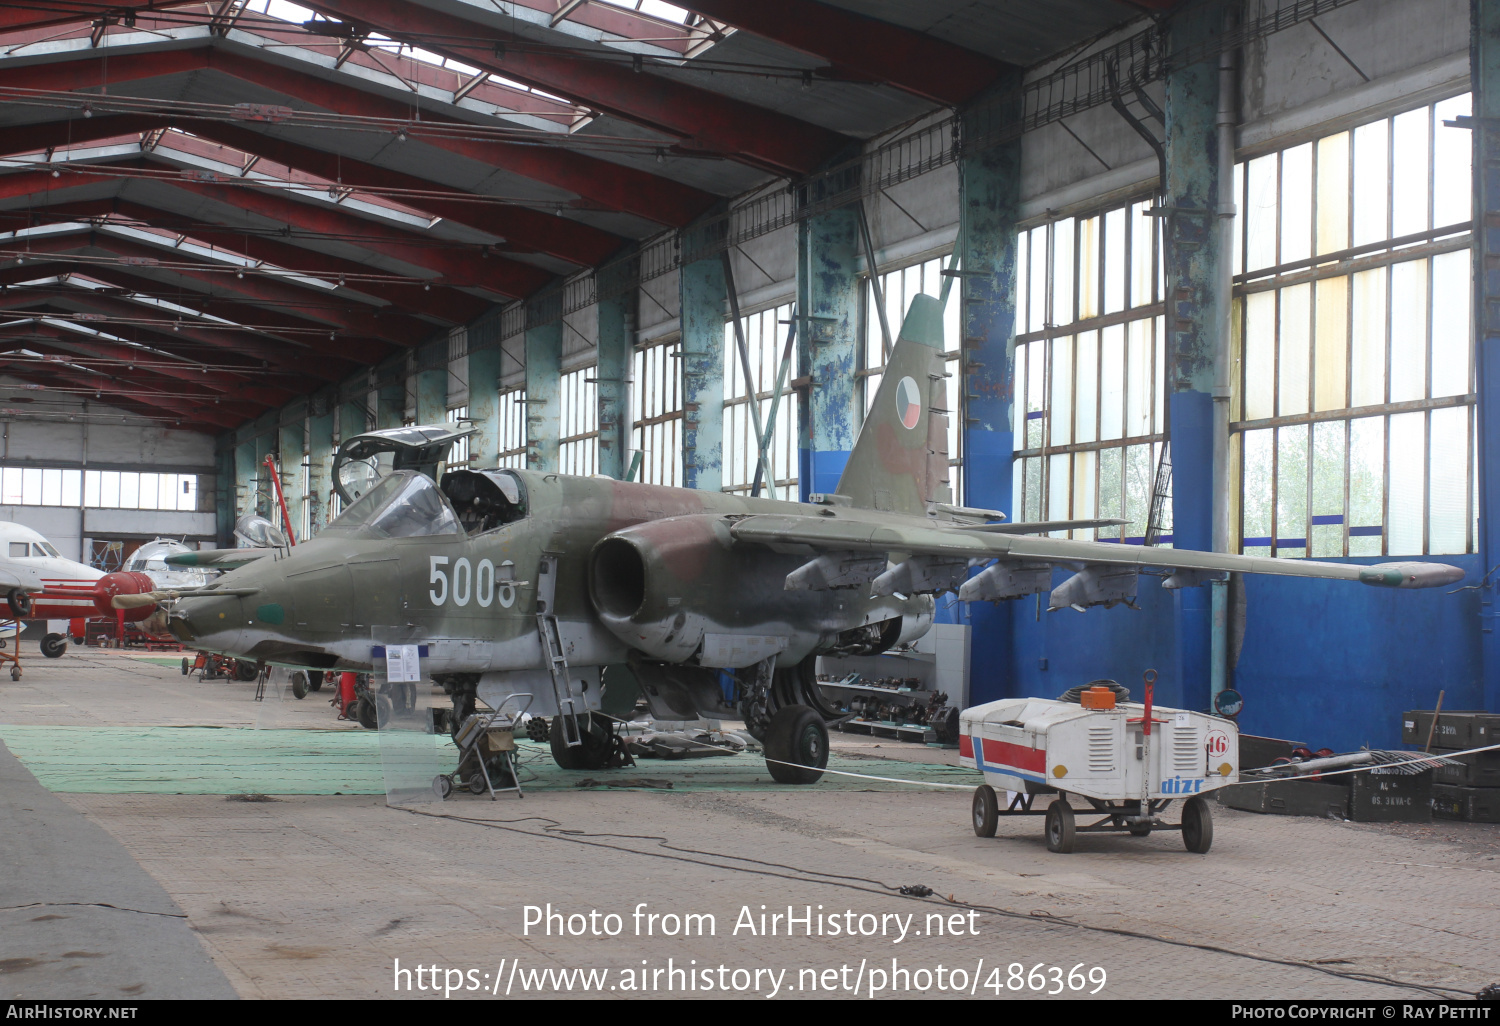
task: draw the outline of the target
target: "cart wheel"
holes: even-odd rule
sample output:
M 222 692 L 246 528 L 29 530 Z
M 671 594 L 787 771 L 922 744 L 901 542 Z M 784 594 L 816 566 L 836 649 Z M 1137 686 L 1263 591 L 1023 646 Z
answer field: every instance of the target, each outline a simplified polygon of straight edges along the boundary
M 1207 802 L 1200 796 L 1194 796 L 1185 802 L 1182 814 L 1182 835 L 1185 847 L 1191 852 L 1203 854 L 1210 850 L 1213 838 L 1213 828 L 1211 812 Z
M 483 775 L 479 772 L 475 772 L 468 778 L 467 787 L 472 794 L 478 795 L 487 793 L 488 789 Z
M 451 793 L 453 789 L 453 783 L 449 776 L 442 774 L 435 776 L 432 782 L 432 788 L 435 794 L 442 800 L 447 798 Z
M 1074 813 L 1071 807 L 1066 801 L 1060 799 L 1049 806 L 1045 819 L 1045 829 L 1048 850 L 1055 853 L 1072 853 L 1076 838 L 1076 830 Z
M 181 663 L 181 673 L 185 676 L 189 674 L 190 670 L 190 662 L 185 656 Z
M 1137 837 L 1144 837 L 1149 835 L 1152 831 L 1151 826 L 1136 826 L 1129 829 L 1130 836 Z
M 976 837 L 991 838 L 995 836 L 998 823 L 998 800 L 994 788 L 987 784 L 981 784 L 975 790 L 972 805 L 972 821 Z
M 10 672 L 11 681 L 18 681 L 21 679 L 22 673 L 20 666 L 13 666 Z

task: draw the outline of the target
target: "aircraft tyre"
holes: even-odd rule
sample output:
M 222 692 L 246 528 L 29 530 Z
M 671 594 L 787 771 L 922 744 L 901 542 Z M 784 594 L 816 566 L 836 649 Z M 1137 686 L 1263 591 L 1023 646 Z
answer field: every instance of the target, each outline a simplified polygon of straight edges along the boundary
M 31 615 L 33 607 L 32 599 L 30 595 L 18 589 L 11 589 L 7 595 L 7 602 L 10 612 L 17 618 L 26 618 Z
M 775 781 L 785 784 L 813 784 L 821 778 L 828 759 L 829 742 L 826 724 L 816 710 L 807 705 L 793 704 L 778 709 L 771 717 L 764 742 L 768 770 Z
M 1045 817 L 1045 831 L 1048 850 L 1055 853 L 1072 853 L 1076 839 L 1076 824 L 1073 810 L 1066 800 L 1060 799 L 1050 804 Z
M 998 800 L 994 788 L 987 784 L 981 784 L 975 790 L 972 805 L 972 816 L 973 826 L 976 836 L 983 838 L 991 838 L 995 836 L 998 824 Z
M 570 748 L 565 742 L 563 725 L 558 722 L 552 723 L 549 735 L 549 742 L 553 759 L 560 768 L 570 770 L 598 770 L 606 768 L 611 750 L 611 738 L 608 727 L 592 715 L 580 718 L 582 745 Z
M 1185 802 L 1182 814 L 1182 835 L 1185 847 L 1191 852 L 1205 854 L 1210 850 L 1213 838 L 1213 828 L 1211 812 L 1207 802 L 1200 796 L 1194 796 Z
M 378 729 L 378 718 L 375 703 L 365 696 L 360 696 L 354 704 L 353 713 L 353 718 L 357 720 L 363 728 L 373 730 Z
M 304 699 L 308 691 L 308 685 L 307 676 L 304 671 L 298 670 L 290 673 L 290 682 L 293 695 L 298 700 Z
M 184 657 L 181 662 L 181 671 L 182 675 L 187 676 L 190 671 L 190 662 L 188 658 Z
M 321 690 L 324 680 L 324 671 L 311 670 L 306 672 L 308 684 L 308 691 L 315 692 Z
M 61 658 L 68 646 L 66 635 L 50 633 L 44 636 L 40 643 L 41 653 L 48 658 Z
M 254 681 L 260 673 L 255 663 L 242 660 L 234 660 L 233 671 L 235 679 L 244 682 Z

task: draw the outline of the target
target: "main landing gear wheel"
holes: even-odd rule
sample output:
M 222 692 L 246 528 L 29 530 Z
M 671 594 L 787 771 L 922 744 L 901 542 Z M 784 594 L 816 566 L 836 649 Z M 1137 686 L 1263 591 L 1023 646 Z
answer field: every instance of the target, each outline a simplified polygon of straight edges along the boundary
M 185 676 L 189 674 L 191 666 L 190 661 L 187 657 L 184 657 L 181 662 L 181 673 Z
M 578 717 L 582 745 L 570 747 L 565 742 L 563 717 L 559 715 L 551 725 L 549 740 L 552 757 L 560 768 L 568 770 L 598 770 L 606 768 L 612 749 L 612 736 L 607 726 L 590 714 Z
M 18 589 L 11 589 L 7 595 L 7 602 L 10 612 L 17 618 L 29 618 L 33 609 L 32 599 L 29 594 Z
M 324 679 L 324 671 L 311 670 L 313 671 L 307 671 L 308 690 L 312 692 L 320 691 L 323 685 Z
M 68 644 L 66 636 L 54 633 L 49 633 L 44 636 L 40 643 L 40 649 L 43 655 L 49 658 L 60 658 L 66 651 Z
M 1210 850 L 1213 839 L 1213 828 L 1211 812 L 1207 802 L 1200 796 L 1194 796 L 1185 802 L 1182 814 L 1182 837 L 1186 848 L 1191 852 L 1203 854 Z
M 1076 828 L 1074 811 L 1066 801 L 1060 799 L 1049 806 L 1045 819 L 1045 831 L 1048 850 L 1055 853 L 1072 853 L 1076 839 Z
M 812 784 L 821 779 L 828 760 L 829 746 L 828 732 L 822 716 L 810 706 L 794 704 L 778 709 L 771 717 L 764 744 L 767 767 L 774 781 L 785 784 Z
M 304 671 L 298 670 L 292 672 L 290 676 L 291 687 L 294 697 L 298 700 L 304 699 L 309 690 L 307 675 Z
M 975 791 L 972 803 L 972 816 L 973 826 L 976 836 L 983 838 L 992 838 L 996 834 L 999 812 L 996 791 L 989 784 L 981 784 Z
M 360 696 L 353 705 L 353 717 L 363 728 L 373 730 L 378 729 L 378 718 L 375 703 L 365 696 Z
M 260 673 L 255 663 L 242 660 L 235 660 L 233 670 L 235 679 L 244 682 L 254 681 Z

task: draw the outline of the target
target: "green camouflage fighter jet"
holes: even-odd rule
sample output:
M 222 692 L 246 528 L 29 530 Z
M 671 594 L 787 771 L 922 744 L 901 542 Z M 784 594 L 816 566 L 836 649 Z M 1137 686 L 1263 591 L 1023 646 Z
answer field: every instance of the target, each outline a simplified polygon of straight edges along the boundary
M 565 768 L 600 769 L 610 757 L 614 724 L 644 700 L 657 721 L 739 716 L 764 742 L 771 775 L 780 782 L 814 783 L 827 761 L 826 710 L 814 681 L 816 655 L 878 653 L 923 635 L 932 621 L 935 595 L 954 590 L 962 601 L 998 601 L 1049 592 L 1051 609 L 1133 603 L 1142 568 L 1164 568 L 1166 588 L 1199 586 L 1232 571 L 1343 579 L 1392 589 L 1450 585 L 1464 576 L 1458 568 L 1423 561 L 1366 566 L 1250 557 L 1030 536 L 1120 520 L 1004 525 L 998 512 L 953 506 L 949 495 L 941 305 L 921 295 L 913 303 L 837 492 L 800 503 L 526 470 L 447 470 L 439 463 L 457 434 L 446 427 L 393 429 L 344 441 L 334 478 L 351 505 L 316 537 L 293 548 L 185 554 L 168 562 L 240 565 L 195 595 L 155 594 L 169 605 L 171 631 L 194 648 L 285 667 L 381 672 L 385 645 L 421 645 L 421 671 L 453 695 L 458 720 L 473 711 L 476 697 L 493 709 L 512 694 L 531 694 L 530 713 L 550 718 L 553 755 Z M 1075 572 L 1053 588 L 1054 567 Z

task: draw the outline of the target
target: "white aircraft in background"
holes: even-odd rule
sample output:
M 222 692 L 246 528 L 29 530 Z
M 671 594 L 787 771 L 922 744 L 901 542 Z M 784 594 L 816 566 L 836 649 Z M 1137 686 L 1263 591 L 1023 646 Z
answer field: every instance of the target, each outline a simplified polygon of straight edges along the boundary
M 127 571 L 108 573 L 62 556 L 42 534 L 22 524 L 0 521 L 0 594 L 5 598 L 0 608 L 16 620 L 83 620 L 93 618 L 116 619 L 118 613 L 110 603 L 114 596 L 152 591 L 157 585 L 147 573 Z M 67 634 L 48 632 L 41 642 L 41 652 L 50 658 L 60 657 L 67 648 Z M 126 621 L 147 620 L 155 611 L 149 608 L 123 610 Z

